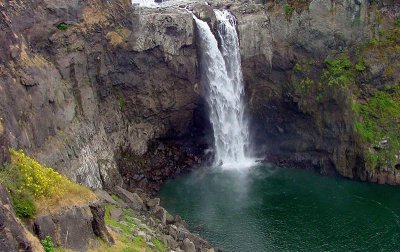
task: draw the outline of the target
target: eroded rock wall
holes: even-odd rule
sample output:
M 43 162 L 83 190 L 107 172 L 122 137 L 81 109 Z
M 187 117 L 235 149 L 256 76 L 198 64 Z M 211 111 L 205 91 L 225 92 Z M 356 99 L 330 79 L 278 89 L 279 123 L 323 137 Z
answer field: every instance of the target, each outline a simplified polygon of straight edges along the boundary
M 130 1 L 44 1 L 3 1 L 0 6 L 2 32 L 0 36 L 1 45 L 0 60 L 0 109 L 1 125 L 0 136 L 1 160 L 7 158 L 7 147 L 22 148 L 41 162 L 56 168 L 74 180 L 94 188 L 109 187 L 120 184 L 122 179 L 117 168 L 117 159 L 122 151 L 140 156 L 147 152 L 150 141 L 167 138 L 183 138 L 188 135 L 194 140 L 199 133 L 194 129 L 203 130 L 194 120 L 201 112 L 202 97 L 198 94 L 197 59 L 194 43 L 194 30 L 192 16 L 185 11 L 167 10 L 152 12 L 141 11 L 140 15 L 131 5 Z
M 326 69 L 328 60 L 346 55 L 355 64 L 360 62 L 359 52 L 366 47 L 371 39 L 377 38 L 394 24 L 399 15 L 399 4 L 394 1 L 380 2 L 372 4 L 368 1 L 287 1 L 292 8 L 290 13 L 284 9 L 284 1 L 267 1 L 263 3 L 232 4 L 231 9 L 238 19 L 238 30 L 240 35 L 243 66 L 249 113 L 251 121 L 255 153 L 276 163 L 316 170 L 323 174 L 339 174 L 345 177 L 383 183 L 396 184 L 400 181 L 400 174 L 395 167 L 367 168 L 365 151 L 369 146 L 361 142 L 355 128 L 357 117 L 352 106 L 356 103 L 370 100 L 368 92 L 358 91 L 383 82 L 390 83 L 395 86 L 399 84 L 396 74 L 384 75 L 384 69 L 396 68 L 396 54 L 394 49 L 392 59 L 384 59 L 352 72 L 348 70 L 347 74 L 356 76 L 350 85 L 342 84 L 350 80 L 339 81 L 341 86 L 323 89 L 319 86 L 330 85 L 324 78 L 330 73 Z M 376 58 L 386 53 L 376 51 L 367 57 Z M 381 74 L 371 74 L 375 69 L 382 69 Z M 307 83 L 315 83 L 313 88 L 307 89 Z M 372 61 L 366 57 L 360 61 Z
M 166 177 L 204 162 L 201 156 L 212 140 L 198 73 L 195 27 L 190 13 L 177 7 L 150 10 L 133 8 L 129 0 L 107 1 L 96 0 L 86 1 L 22 0 L 0 2 L 0 23 L 2 30 L 0 37 L 0 155 L 2 160 L 7 159 L 7 147 L 22 148 L 41 162 L 54 167 L 75 180 L 95 188 L 107 187 L 111 188 L 124 182 L 129 186 L 156 189 Z M 399 4 L 394 1 L 386 1 L 373 4 L 366 0 L 287 1 L 293 9 L 285 12 L 284 1 L 210 1 L 210 5 L 195 3 L 190 7 L 196 15 L 208 21 L 211 27 L 216 27 L 212 8 L 228 8 L 237 16 L 248 109 L 254 142 L 255 154 L 270 161 L 316 170 L 326 174 L 340 174 L 346 177 L 378 181 L 381 171 L 366 171 L 364 154 L 366 146 L 360 143 L 354 129 L 355 117 L 351 98 L 355 95 L 357 100 L 368 99 L 351 88 L 332 89 L 322 96 L 316 88 L 311 92 L 296 89 L 302 78 L 317 84 L 327 67 L 325 63 L 327 59 L 345 53 L 354 61 L 357 47 L 377 36 L 399 16 Z M 379 60 L 368 67 L 368 77 L 355 80 L 356 86 L 385 81 Z M 400 174 L 392 167 L 383 170 L 390 179 L 383 178 L 380 182 L 400 183 Z M 395 59 L 388 59 L 396 70 Z

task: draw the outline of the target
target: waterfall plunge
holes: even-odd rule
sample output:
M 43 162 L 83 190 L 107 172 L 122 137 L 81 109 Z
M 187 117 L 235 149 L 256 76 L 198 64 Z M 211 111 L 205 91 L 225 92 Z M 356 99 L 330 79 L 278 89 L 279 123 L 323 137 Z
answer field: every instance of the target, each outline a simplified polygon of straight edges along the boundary
M 244 117 L 244 106 L 243 97 L 244 93 L 239 43 L 236 27 L 236 20 L 234 16 L 226 10 L 214 10 L 218 21 L 217 27 L 218 33 L 221 43 L 221 49 L 218 48 L 218 43 L 207 23 L 194 17 L 198 28 L 200 42 L 202 78 L 208 83 L 208 101 L 210 108 L 210 120 L 213 128 L 215 144 L 215 164 L 228 169 L 249 167 L 255 162 L 246 156 L 246 150 L 249 144 L 249 135 L 248 124 Z

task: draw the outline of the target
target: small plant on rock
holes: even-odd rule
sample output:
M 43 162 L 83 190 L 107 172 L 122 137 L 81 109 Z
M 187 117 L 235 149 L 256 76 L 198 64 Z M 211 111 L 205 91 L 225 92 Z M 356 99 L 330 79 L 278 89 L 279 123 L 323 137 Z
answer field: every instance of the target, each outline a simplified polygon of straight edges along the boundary
M 364 61 L 362 60 L 361 60 L 355 65 L 355 69 L 360 72 L 364 71 L 366 70 L 366 66 Z
M 53 252 L 55 248 L 54 249 L 54 244 L 51 237 L 50 236 L 46 236 L 45 239 L 41 240 L 41 243 L 43 247 L 45 252 Z
M 58 27 L 56 28 L 62 31 L 66 31 L 69 27 L 69 25 L 64 22 L 59 23 L 56 27 Z
M 291 16 L 294 10 L 294 8 L 289 4 L 285 4 L 283 7 L 283 9 L 286 15 L 289 17 Z

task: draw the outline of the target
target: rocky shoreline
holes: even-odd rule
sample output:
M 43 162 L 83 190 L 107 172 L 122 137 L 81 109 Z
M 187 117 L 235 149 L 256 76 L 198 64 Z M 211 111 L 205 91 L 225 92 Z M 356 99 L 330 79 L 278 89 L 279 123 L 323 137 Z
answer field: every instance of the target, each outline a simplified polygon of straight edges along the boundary
M 109 213 L 112 220 L 119 221 L 123 220 L 124 209 L 128 208 L 132 209 L 137 216 L 134 220 L 136 228 L 134 228 L 132 235 L 142 237 L 151 248 L 155 248 L 151 241 L 155 239 L 162 241 L 168 250 L 177 251 L 193 252 L 198 251 L 204 252 L 221 251 L 213 248 L 208 242 L 197 235 L 190 233 L 188 224 L 178 216 L 173 216 L 166 211 L 160 204 L 160 199 L 148 197 L 141 189 L 136 192 L 130 192 L 118 186 L 113 192 L 118 196 L 117 200 L 104 191 L 97 191 L 97 194 L 102 201 L 112 207 Z M 109 228 L 116 232 L 122 232 L 118 227 L 110 225 Z

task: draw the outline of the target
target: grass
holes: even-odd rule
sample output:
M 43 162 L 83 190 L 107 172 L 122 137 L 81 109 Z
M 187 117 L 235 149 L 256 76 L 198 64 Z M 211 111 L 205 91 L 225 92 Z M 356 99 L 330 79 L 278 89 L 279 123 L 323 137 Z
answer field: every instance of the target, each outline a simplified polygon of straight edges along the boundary
M 123 111 L 126 105 L 126 101 L 124 97 L 125 96 L 119 96 L 118 99 L 118 104 L 120 111 Z
M 11 164 L 5 166 L 0 172 L 0 183 L 4 185 L 10 193 L 14 207 L 18 216 L 23 219 L 28 219 L 33 218 L 36 214 L 47 213 L 53 213 L 58 211 L 62 208 L 74 205 L 82 205 L 98 199 L 92 191 L 85 187 L 72 182 L 66 177 L 53 170 L 53 169 L 40 164 L 28 156 L 22 150 L 16 151 L 10 148 L 11 160 Z
M 133 237 L 132 235 L 135 229 L 139 229 L 138 228 L 134 220 L 137 216 L 132 209 L 127 208 L 123 209 L 123 213 L 121 217 L 122 221 L 118 221 L 111 218 L 111 211 L 117 207 L 115 205 L 107 204 L 105 214 L 105 222 L 107 226 L 117 229 L 121 230 L 121 232 L 117 232 L 111 229 L 110 232 L 114 239 L 115 243 L 112 247 L 108 245 L 102 241 L 100 241 L 100 246 L 95 249 L 89 250 L 89 252 L 150 252 L 154 251 L 145 241 L 141 236 Z M 152 242 L 156 247 L 156 251 L 164 252 L 167 251 L 164 244 L 160 241 L 156 239 L 153 239 Z M 113 196 L 114 200 L 119 201 L 119 199 L 115 196 Z
M 164 247 L 166 246 L 160 241 L 156 239 L 153 239 L 152 242 L 156 247 L 158 251 L 162 252 L 166 252 L 168 250 Z
M 131 240 L 132 241 L 127 242 L 120 239 L 121 238 L 120 234 L 117 233 L 113 231 L 110 231 L 110 233 L 113 237 L 115 242 L 116 243 L 112 246 L 107 245 L 104 241 L 99 240 L 100 246 L 94 249 L 91 249 L 87 251 L 89 252 L 151 252 L 155 251 L 151 249 L 146 243 L 142 237 L 136 237 Z

